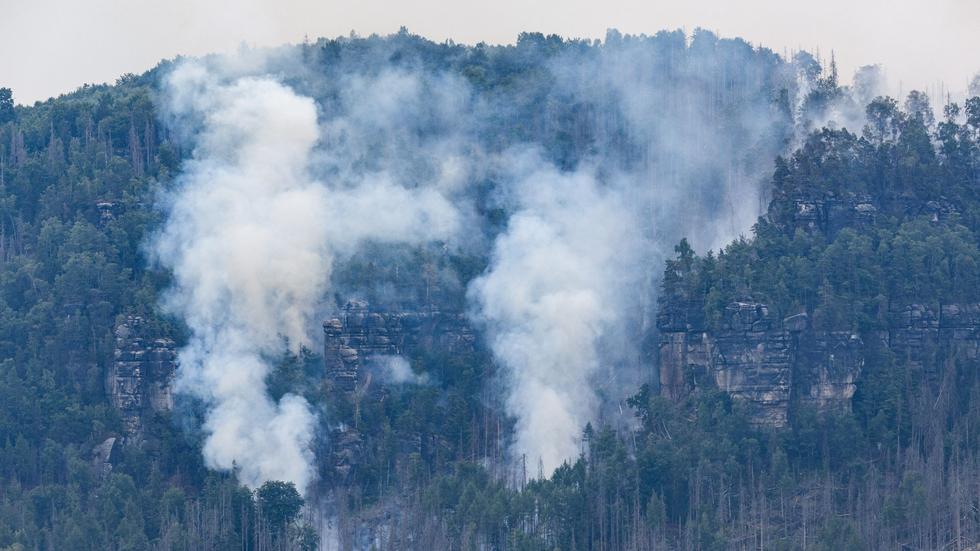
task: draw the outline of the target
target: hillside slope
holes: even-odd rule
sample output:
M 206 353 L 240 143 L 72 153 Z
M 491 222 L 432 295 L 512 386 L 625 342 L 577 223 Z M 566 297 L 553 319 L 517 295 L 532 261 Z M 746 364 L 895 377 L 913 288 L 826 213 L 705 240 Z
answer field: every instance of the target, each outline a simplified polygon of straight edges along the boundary
M 160 307 L 174 276 L 151 261 L 149 245 L 196 144 L 168 110 L 163 81 L 177 62 L 30 106 L 0 111 L 0 549 L 316 549 L 318 539 L 347 548 L 433 549 L 719 549 L 766 548 L 871 549 L 965 547 L 980 543 L 980 446 L 977 374 L 980 340 L 980 97 L 935 116 L 923 94 L 912 93 L 901 109 L 893 99 L 861 97 L 807 54 L 787 61 L 767 50 L 700 31 L 631 38 L 612 33 L 603 44 L 525 33 L 514 46 L 437 44 L 409 34 L 329 40 L 262 53 L 278 80 L 315 101 L 325 135 L 316 175 L 341 182 L 394 173 L 411 188 L 436 179 L 465 203 L 473 221 L 461 243 L 365 244 L 335 265 L 319 344 L 275 357 L 266 385 L 274 400 L 293 392 L 313 404 L 320 424 L 313 444 L 317 473 L 301 513 L 295 488 L 271 482 L 256 493 L 238 484 L 235 473 L 209 470 L 202 456 L 208 405 L 181 391 L 177 358 L 191 330 Z M 628 252 L 626 242 L 604 243 L 612 266 L 596 286 L 619 285 L 594 311 L 613 328 L 588 351 L 599 359 L 569 386 L 594 403 L 589 423 L 573 434 L 579 454 L 553 470 L 516 444 L 525 425 L 509 355 L 501 354 L 501 318 L 492 318 L 488 292 L 474 303 L 473 282 L 494 273 L 517 214 L 545 219 L 552 214 L 516 192 L 506 162 L 531 158 L 550 169 L 533 172 L 530 188 L 554 186 L 556 202 L 576 204 L 571 191 L 586 171 L 600 189 L 630 190 L 644 248 Z M 861 128 L 820 127 L 833 112 Z

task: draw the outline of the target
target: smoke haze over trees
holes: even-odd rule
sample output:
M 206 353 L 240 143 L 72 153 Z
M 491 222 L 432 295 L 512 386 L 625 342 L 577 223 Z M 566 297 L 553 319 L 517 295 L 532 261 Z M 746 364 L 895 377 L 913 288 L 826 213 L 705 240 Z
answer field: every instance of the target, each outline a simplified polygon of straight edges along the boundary
M 702 30 L 630 37 L 611 30 L 601 43 L 525 32 L 513 46 L 437 44 L 404 31 L 388 37 L 356 37 L 162 63 L 152 70 L 27 107 L 15 107 L 6 88 L 0 97 L 0 549 L 255 549 L 378 548 L 516 549 L 967 548 L 978 543 L 977 357 L 940 352 L 914 362 L 881 337 L 909 305 L 933 310 L 980 303 L 980 98 L 942 109 L 921 91 L 896 100 L 882 96 L 881 67 L 863 67 L 850 87 L 841 86 L 835 63 L 802 52 L 792 59 Z M 728 330 L 732 304 L 764 305 L 773 320 L 804 314 L 813 329 L 860 339 L 864 361 L 847 409 L 822 411 L 793 398 L 785 427 L 763 426 L 742 401 L 702 373 L 688 371 L 675 396 L 661 389 L 658 316 L 683 314 L 707 336 Z M 140 406 L 140 432 L 131 428 L 119 387 L 109 381 L 135 316 L 150 342 L 172 342 L 179 366 L 161 407 Z M 333 330 L 347 338 L 336 361 L 364 361 L 350 388 L 342 388 L 328 351 Z M 807 227 L 799 219 L 811 203 L 827 213 Z M 402 344 L 433 321 L 443 323 L 413 346 Z M 836 215 L 833 207 L 853 203 L 861 216 Z M 439 344 L 447 335 L 463 335 L 454 349 Z

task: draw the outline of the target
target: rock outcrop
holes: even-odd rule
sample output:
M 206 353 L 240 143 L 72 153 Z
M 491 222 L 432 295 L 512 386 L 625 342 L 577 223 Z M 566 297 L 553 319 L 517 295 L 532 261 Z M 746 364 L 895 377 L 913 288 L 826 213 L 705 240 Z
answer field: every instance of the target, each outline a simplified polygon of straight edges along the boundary
M 946 221 L 958 214 L 958 210 L 949 200 L 941 199 L 924 202 L 914 197 L 904 196 L 890 196 L 876 200 L 870 194 L 849 192 L 837 193 L 828 191 L 821 193 L 800 193 L 791 197 L 777 197 L 770 206 L 768 215 L 775 224 L 791 235 L 800 230 L 809 233 L 821 233 L 830 241 L 844 228 L 857 228 L 873 226 L 881 215 L 905 218 L 917 216 L 927 216 L 934 222 Z
M 117 455 L 118 455 L 116 443 L 117 439 L 114 437 L 109 437 L 93 449 L 92 454 L 92 465 L 97 474 L 103 479 L 108 478 L 112 471 L 114 462 L 118 460 Z
M 661 315 L 657 322 L 660 335 L 659 358 L 661 393 L 676 400 L 707 381 L 744 403 L 751 421 L 760 426 L 781 427 L 788 423 L 791 402 L 795 400 L 814 405 L 820 410 L 847 409 L 855 390 L 854 384 L 863 364 L 860 338 L 848 333 L 811 331 L 805 314 L 781 320 L 773 319 L 766 305 L 752 302 L 736 302 L 727 306 L 721 330 L 709 331 L 703 317 L 696 312 L 680 317 L 676 308 L 668 315 Z
M 324 358 L 327 378 L 332 390 L 334 403 L 346 403 L 353 407 L 355 420 L 360 402 L 365 399 L 383 401 L 387 388 L 373 380 L 379 359 L 389 359 L 400 356 L 408 361 L 424 352 L 447 355 L 470 353 L 475 349 L 476 336 L 462 312 L 437 310 L 383 312 L 373 311 L 365 301 L 352 300 L 347 303 L 338 317 L 324 322 Z M 333 474 L 342 480 L 348 475 L 354 465 L 362 462 L 362 437 L 352 425 L 340 425 L 333 428 L 330 438 Z M 399 447 L 406 453 L 420 453 L 424 444 L 417 435 L 403 435 Z
M 839 195 L 829 192 L 823 195 L 811 197 L 799 197 L 778 203 L 771 212 L 776 222 L 791 234 L 798 229 L 811 233 L 819 232 L 829 237 L 836 235 L 842 228 L 874 225 L 879 209 L 874 205 L 870 196 L 866 194 L 850 194 Z
M 114 220 L 115 220 L 121 210 L 119 205 L 115 202 L 107 200 L 97 201 L 95 206 L 99 214 L 99 224 L 104 227 Z
M 177 366 L 176 344 L 173 340 L 148 334 L 144 321 L 140 316 L 129 316 L 115 328 L 115 342 L 114 357 L 107 372 L 106 388 L 112 404 L 120 413 L 123 422 L 124 440 L 129 443 L 140 443 L 143 432 L 143 421 L 146 415 L 170 410 L 173 406 L 172 384 Z
M 474 350 L 475 336 L 463 313 L 436 310 L 405 312 L 372 312 L 365 301 L 350 301 L 344 307 L 340 316 L 324 322 L 324 359 L 328 378 L 336 391 L 352 393 L 363 380 L 365 368 L 373 358 L 392 356 L 411 356 L 422 350 L 437 350 L 445 354 L 463 353 Z
M 847 331 L 820 331 L 812 328 L 805 313 L 778 320 L 772 318 L 765 304 L 737 301 L 727 307 L 720 326 L 709 330 L 700 311 L 684 312 L 684 305 L 665 305 L 658 320 L 660 336 L 659 361 L 661 393 L 676 400 L 708 382 L 743 402 L 752 422 L 760 426 L 779 427 L 787 425 L 793 405 L 811 406 L 820 411 L 849 411 L 866 358 L 868 349 L 863 339 L 872 339 L 891 350 L 897 360 L 924 372 L 929 379 L 938 382 L 943 359 L 955 357 L 971 361 L 980 360 L 980 304 L 910 305 L 893 312 L 889 329 L 868 333 L 862 337 Z
M 905 362 L 914 369 L 924 370 L 931 380 L 938 381 L 941 376 L 941 367 L 944 359 L 955 358 L 971 361 L 980 360 L 980 304 L 956 304 L 930 305 L 912 304 L 892 314 L 892 329 L 882 336 L 898 361 Z

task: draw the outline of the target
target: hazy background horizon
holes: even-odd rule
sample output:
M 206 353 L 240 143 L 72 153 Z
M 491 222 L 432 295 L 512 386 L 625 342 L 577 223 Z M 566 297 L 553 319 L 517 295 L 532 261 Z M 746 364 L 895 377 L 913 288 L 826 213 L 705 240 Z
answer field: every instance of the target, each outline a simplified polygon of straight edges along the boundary
M 411 32 L 439 42 L 449 39 L 462 43 L 512 44 L 520 32 L 529 31 L 575 38 L 602 38 L 610 27 L 629 34 L 652 34 L 660 30 L 681 28 L 689 32 L 700 26 L 724 37 L 739 37 L 782 54 L 805 48 L 827 60 L 834 51 L 844 82 L 862 65 L 882 64 L 894 94 L 915 88 L 929 92 L 936 100 L 941 89 L 960 96 L 980 68 L 980 0 L 936 0 L 928 9 L 918 2 L 878 0 L 825 0 L 821 3 L 771 0 L 700 0 L 682 3 L 657 1 L 645 3 L 617 0 L 600 3 L 577 0 L 529 2 L 502 0 L 493 3 L 440 0 L 347 2 L 295 0 L 172 0 L 166 3 L 141 0 L 93 0 L 85 2 L 66 0 L 0 0 L 0 85 L 12 88 L 18 104 L 28 104 L 74 90 L 86 83 L 114 82 L 122 73 L 140 73 L 169 57 L 231 51 L 243 44 L 258 47 L 345 36 L 352 31 L 362 35 L 395 33 L 403 25 Z

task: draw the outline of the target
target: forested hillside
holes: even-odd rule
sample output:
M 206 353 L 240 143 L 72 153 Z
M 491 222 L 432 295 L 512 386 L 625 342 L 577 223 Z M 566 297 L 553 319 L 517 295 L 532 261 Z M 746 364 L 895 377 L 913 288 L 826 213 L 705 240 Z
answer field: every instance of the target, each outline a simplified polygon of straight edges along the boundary
M 192 135 L 203 122 L 181 120 L 168 104 L 166 79 L 180 60 L 30 106 L 14 106 L 9 89 L 0 89 L 0 550 L 368 549 L 968 549 L 980 542 L 980 230 L 980 97 L 933 114 L 928 97 L 916 91 L 900 101 L 875 95 L 871 79 L 841 87 L 835 67 L 803 53 L 792 59 L 703 31 L 630 38 L 611 31 L 603 43 L 524 33 L 514 46 L 437 44 L 404 32 L 388 37 L 330 39 L 263 53 L 266 72 L 314 102 L 323 129 L 313 167 L 318 177 L 346 183 L 395 174 L 412 190 L 436 179 L 465 213 L 465 239 L 366 242 L 336 258 L 319 341 L 276 357 L 265 383 L 275 401 L 291 393 L 308 401 L 317 417 L 314 482 L 306 489 L 275 479 L 249 490 L 235 472 L 205 467 L 209 403 L 174 382 L 172 358 L 192 338 L 193 327 L 161 306 L 175 281 L 152 249 L 190 158 L 201 148 Z M 534 456 L 536 404 L 521 394 L 523 365 L 506 354 L 513 322 L 493 291 L 526 219 L 560 220 L 558 235 L 599 232 L 590 208 L 613 194 L 636 215 L 621 233 L 599 233 L 602 250 L 581 272 L 596 271 L 597 307 L 584 311 L 609 331 L 580 354 L 597 358 L 579 370 L 572 344 L 557 342 L 574 380 L 561 390 L 590 404 L 574 434 L 579 452 L 553 466 Z M 795 354 L 779 424 L 761 422 L 753 404 L 717 381 L 712 362 L 681 362 L 668 374 L 661 335 L 674 330 L 690 339 L 724 338 L 743 303 L 785 335 L 845 335 L 856 356 L 842 392 L 823 401 L 799 398 L 811 375 Z M 526 294 L 529 298 L 548 278 L 530 274 Z M 920 320 L 936 333 L 899 333 Z M 569 207 L 556 215 L 538 203 L 551 201 Z M 534 258 L 520 266 L 562 267 Z

